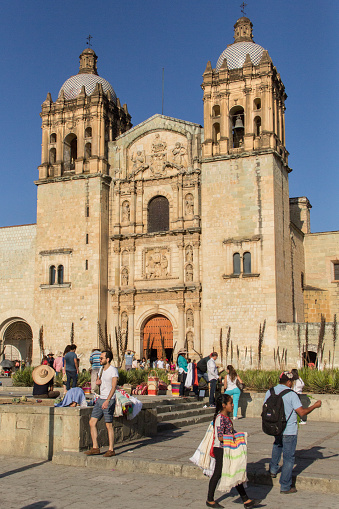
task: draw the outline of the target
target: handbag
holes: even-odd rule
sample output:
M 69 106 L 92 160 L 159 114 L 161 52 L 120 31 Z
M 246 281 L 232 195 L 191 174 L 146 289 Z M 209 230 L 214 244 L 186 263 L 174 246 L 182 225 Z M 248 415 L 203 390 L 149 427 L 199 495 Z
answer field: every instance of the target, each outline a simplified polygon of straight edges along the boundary
M 239 391 L 243 391 L 245 387 L 245 384 L 239 381 L 237 377 L 236 382 L 236 386 L 241 390 Z
M 99 396 L 100 394 L 100 386 L 96 385 L 94 389 L 93 388 L 94 393 L 98 394 Z M 102 367 L 98 375 L 98 379 L 99 377 L 100 381 L 103 373 L 103 367 Z

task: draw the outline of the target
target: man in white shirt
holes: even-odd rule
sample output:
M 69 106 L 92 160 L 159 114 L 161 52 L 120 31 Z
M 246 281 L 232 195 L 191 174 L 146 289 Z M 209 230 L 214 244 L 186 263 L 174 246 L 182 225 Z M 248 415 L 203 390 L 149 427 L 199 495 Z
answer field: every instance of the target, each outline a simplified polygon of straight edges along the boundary
M 100 394 L 94 406 L 89 423 L 93 445 L 91 449 L 85 452 L 86 455 L 96 455 L 100 454 L 100 450 L 97 439 L 97 423 L 104 415 L 109 441 L 109 450 L 102 456 L 107 457 L 115 456 L 114 445 L 114 438 L 113 417 L 115 406 L 115 393 L 119 376 L 117 368 L 110 365 L 113 358 L 112 351 L 102 351 L 100 358 L 100 362 L 101 368 L 96 383 L 100 388 Z
M 210 386 L 209 395 L 209 405 L 211 407 L 215 407 L 214 398 L 216 387 L 217 382 L 220 377 L 219 376 L 217 367 L 215 362 L 218 356 L 217 352 L 212 352 L 209 360 L 207 363 L 207 371 L 208 381 Z

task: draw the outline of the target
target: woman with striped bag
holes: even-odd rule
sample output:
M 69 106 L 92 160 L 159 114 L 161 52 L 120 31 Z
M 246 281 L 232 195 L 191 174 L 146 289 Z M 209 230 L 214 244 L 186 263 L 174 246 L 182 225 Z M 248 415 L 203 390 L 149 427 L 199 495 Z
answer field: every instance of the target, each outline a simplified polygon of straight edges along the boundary
M 246 509 L 254 508 L 261 500 L 249 499 L 244 486 L 247 480 L 246 468 L 247 462 L 247 433 L 236 433 L 229 415 L 233 413 L 233 401 L 231 396 L 227 394 L 223 394 L 217 399 L 215 413 L 213 421 L 214 433 L 213 437 L 214 441 L 211 451 L 211 455 L 215 457 L 215 466 L 214 471 L 209 483 L 208 495 L 206 503 L 207 507 L 218 508 L 224 507 L 214 500 L 215 489 L 229 492 L 234 486 L 241 497 Z

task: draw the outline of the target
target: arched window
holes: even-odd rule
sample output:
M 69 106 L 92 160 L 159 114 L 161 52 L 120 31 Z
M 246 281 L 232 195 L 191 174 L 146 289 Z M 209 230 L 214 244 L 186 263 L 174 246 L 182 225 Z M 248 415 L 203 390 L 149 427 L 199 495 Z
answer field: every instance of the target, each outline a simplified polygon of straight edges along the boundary
M 57 274 L 57 283 L 59 284 L 63 284 L 64 282 L 64 269 L 63 265 L 59 265 L 58 267 Z
M 234 253 L 233 256 L 233 274 L 238 275 L 240 275 L 240 254 L 238 253 Z
M 214 122 L 213 127 L 212 140 L 214 144 L 219 143 L 220 139 L 220 125 L 219 123 L 215 123 Z
M 51 148 L 49 152 L 49 163 L 51 164 L 55 164 L 56 160 L 56 150 L 55 148 Z
M 54 265 L 51 265 L 49 269 L 49 283 L 50 285 L 54 285 L 55 283 L 56 273 L 56 269 Z
M 236 106 L 230 110 L 230 115 L 231 125 L 231 129 L 232 147 L 237 148 L 242 147 L 244 139 L 244 109 L 240 106 Z
M 260 98 L 256 98 L 254 101 L 254 109 L 257 110 L 261 109 L 261 100 Z
M 87 127 L 85 130 L 85 138 L 93 137 L 92 136 L 92 129 L 91 127 Z
M 75 161 L 77 158 L 77 138 L 75 134 L 73 133 L 69 133 L 64 140 L 64 170 L 66 171 L 70 171 L 75 169 Z
M 214 107 L 213 105 L 213 116 L 220 116 L 220 107 L 219 105 L 215 105 Z
M 254 122 L 254 131 L 256 136 L 259 137 L 261 133 L 261 117 L 255 117 Z
M 147 230 L 150 234 L 152 232 L 169 231 L 169 203 L 167 199 L 163 196 L 157 196 L 150 200 L 148 207 L 148 226 Z
M 245 252 L 243 255 L 243 273 L 246 274 L 251 274 L 251 253 L 249 252 Z
M 56 143 L 57 138 L 55 133 L 52 133 L 50 136 L 50 143 Z
M 90 158 L 92 154 L 91 153 L 91 143 L 86 143 L 85 146 L 85 159 L 89 159 Z

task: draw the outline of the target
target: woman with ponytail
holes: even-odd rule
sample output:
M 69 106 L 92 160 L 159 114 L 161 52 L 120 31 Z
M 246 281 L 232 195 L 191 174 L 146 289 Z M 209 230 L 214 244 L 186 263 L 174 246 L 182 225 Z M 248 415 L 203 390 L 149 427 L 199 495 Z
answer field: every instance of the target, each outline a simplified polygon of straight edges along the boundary
M 237 382 L 243 383 L 236 371 L 232 365 L 227 365 L 227 375 L 224 380 L 224 393 L 233 396 L 234 402 L 233 419 L 237 419 L 238 407 L 239 400 L 241 393 L 241 391 L 237 384 Z
M 215 458 L 215 466 L 214 471 L 209 483 L 208 495 L 206 505 L 213 508 L 221 508 L 224 507 L 214 500 L 214 496 L 217 485 L 221 478 L 223 465 L 223 439 L 224 435 L 233 435 L 234 438 L 235 431 L 231 420 L 229 414 L 233 412 L 233 402 L 232 397 L 228 394 L 223 394 L 216 400 L 216 407 L 213 421 L 214 433 L 213 453 Z M 260 502 L 249 498 L 242 483 L 238 484 L 236 488 L 243 501 L 245 508 L 250 509 Z

